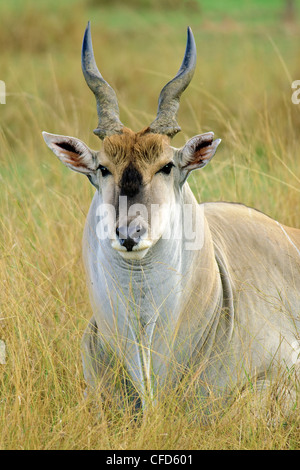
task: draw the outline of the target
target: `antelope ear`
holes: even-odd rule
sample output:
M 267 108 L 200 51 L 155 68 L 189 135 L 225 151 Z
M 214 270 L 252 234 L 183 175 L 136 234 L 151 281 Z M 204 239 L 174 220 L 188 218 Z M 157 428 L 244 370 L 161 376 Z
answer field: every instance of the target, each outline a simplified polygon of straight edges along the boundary
M 184 146 L 181 150 L 180 161 L 180 166 L 182 170 L 191 171 L 200 168 L 202 168 L 211 160 L 215 153 L 217 148 L 221 141 L 220 139 L 213 140 L 214 134 L 212 131 L 207 133 L 203 134 L 192 137 Z
M 77 172 L 90 176 L 94 175 L 99 164 L 96 151 L 91 150 L 88 146 L 78 139 L 73 137 L 57 135 L 43 132 L 43 137 L 47 145 L 61 161 L 64 165 Z

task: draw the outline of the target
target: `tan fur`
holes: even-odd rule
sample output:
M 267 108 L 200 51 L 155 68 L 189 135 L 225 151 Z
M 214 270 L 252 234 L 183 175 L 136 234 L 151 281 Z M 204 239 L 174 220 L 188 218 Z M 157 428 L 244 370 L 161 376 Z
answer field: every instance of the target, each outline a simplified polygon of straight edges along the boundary
M 145 165 L 154 163 L 164 152 L 169 143 L 169 137 L 157 134 L 149 133 L 147 128 L 137 133 L 127 128 L 123 128 L 123 134 L 116 134 L 105 138 L 103 142 L 103 149 L 107 158 L 113 163 L 118 166 L 126 166 L 131 162 L 140 167 L 144 167 Z

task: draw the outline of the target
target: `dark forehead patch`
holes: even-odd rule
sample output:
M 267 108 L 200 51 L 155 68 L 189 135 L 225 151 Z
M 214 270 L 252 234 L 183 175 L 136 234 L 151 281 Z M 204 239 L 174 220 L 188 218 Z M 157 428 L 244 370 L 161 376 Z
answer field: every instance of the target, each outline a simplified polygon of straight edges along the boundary
M 141 173 L 140 173 L 131 162 L 126 168 L 123 173 L 121 178 L 120 185 L 121 190 L 120 195 L 131 197 L 135 196 L 139 193 L 143 180 Z

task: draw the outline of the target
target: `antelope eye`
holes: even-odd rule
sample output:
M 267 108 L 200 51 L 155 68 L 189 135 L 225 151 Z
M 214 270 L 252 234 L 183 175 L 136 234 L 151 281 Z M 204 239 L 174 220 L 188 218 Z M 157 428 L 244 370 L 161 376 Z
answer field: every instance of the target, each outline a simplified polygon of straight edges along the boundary
M 173 162 L 171 162 L 167 164 L 158 171 L 158 173 L 162 172 L 163 173 L 169 175 L 172 169 L 175 165 L 174 166 Z
M 100 170 L 103 177 L 105 177 L 111 174 L 111 172 L 105 167 L 101 165 L 99 165 L 98 169 Z

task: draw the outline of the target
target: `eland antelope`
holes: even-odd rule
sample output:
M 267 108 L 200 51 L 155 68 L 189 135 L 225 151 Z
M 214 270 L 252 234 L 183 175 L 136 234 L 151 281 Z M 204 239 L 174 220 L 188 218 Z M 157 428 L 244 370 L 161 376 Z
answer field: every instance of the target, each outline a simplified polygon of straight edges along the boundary
M 185 56 L 177 75 L 165 85 L 160 94 L 156 119 L 137 134 L 122 124 L 115 92 L 99 73 L 94 56 L 89 22 L 82 45 L 82 69 L 86 81 L 95 96 L 99 121 L 94 133 L 103 141 L 102 149 L 95 151 L 74 137 L 43 133 L 46 144 L 66 166 L 87 176 L 96 190 L 87 218 L 83 241 L 83 254 L 93 316 L 84 334 L 82 355 L 85 379 L 92 388 L 101 382 L 109 382 L 112 352 L 121 361 L 143 405 L 159 396 L 160 391 L 171 385 L 174 390 L 193 366 L 198 372 L 197 379 L 199 394 L 204 397 L 212 393 L 222 396 L 237 387 L 243 387 L 250 381 L 263 387 L 275 377 L 282 365 L 291 372 L 299 362 L 300 260 L 300 230 L 287 227 L 256 210 L 240 204 L 222 202 L 198 204 L 186 180 L 192 171 L 203 168 L 212 158 L 220 142 L 211 131 L 192 138 L 180 149 L 171 146 L 171 138 L 181 130 L 176 120 L 180 97 L 192 79 L 196 64 L 196 48 L 192 31 L 188 28 Z

